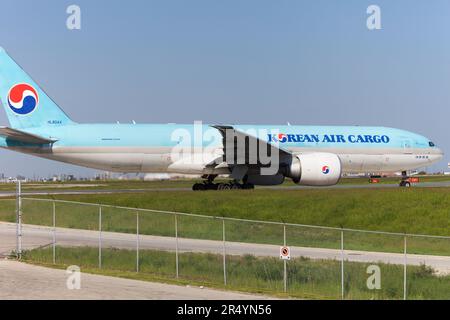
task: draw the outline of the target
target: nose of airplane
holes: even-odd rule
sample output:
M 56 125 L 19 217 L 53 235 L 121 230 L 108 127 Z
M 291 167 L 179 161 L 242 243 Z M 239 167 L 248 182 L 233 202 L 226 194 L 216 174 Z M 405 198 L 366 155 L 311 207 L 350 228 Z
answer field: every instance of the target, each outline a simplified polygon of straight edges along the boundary
M 444 152 L 439 148 L 437 150 L 437 154 L 438 160 L 441 160 L 444 156 Z
M 429 158 L 432 163 L 434 163 L 438 162 L 443 159 L 444 155 L 443 151 L 439 148 L 437 148 L 435 147 L 433 151 L 430 155 L 430 158 Z

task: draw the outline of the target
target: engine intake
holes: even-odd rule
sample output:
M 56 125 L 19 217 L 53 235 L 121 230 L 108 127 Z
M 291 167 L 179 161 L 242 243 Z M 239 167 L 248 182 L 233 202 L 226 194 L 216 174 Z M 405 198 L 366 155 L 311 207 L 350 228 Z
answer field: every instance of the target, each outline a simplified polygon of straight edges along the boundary
M 307 154 L 302 154 L 294 156 L 290 165 L 287 170 L 286 176 L 291 178 L 296 184 L 311 186 L 329 186 L 337 184 L 341 176 L 342 170 L 341 161 L 337 155 L 330 153 L 311 153 Z

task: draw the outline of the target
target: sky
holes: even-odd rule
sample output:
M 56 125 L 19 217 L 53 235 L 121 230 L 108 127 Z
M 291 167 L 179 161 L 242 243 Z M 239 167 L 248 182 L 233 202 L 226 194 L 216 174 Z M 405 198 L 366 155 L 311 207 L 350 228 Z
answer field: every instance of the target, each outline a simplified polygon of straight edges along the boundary
M 450 159 L 450 141 L 448 132 L 450 111 L 450 0 L 421 1 L 338 0 L 165 0 L 95 1 L 73 0 L 1 0 L 0 44 L 76 122 L 192 123 L 198 119 L 206 123 L 335 125 L 366 125 L 394 127 L 413 131 L 429 137 L 446 152 L 445 160 L 429 169 L 445 170 Z M 0 150 L 0 172 L 8 175 L 44 176 L 62 173 L 93 176 L 97 171 Z M 81 7 L 81 30 L 67 30 L 67 7 L 73 3 Z M 368 5 L 377 4 L 381 10 L 381 30 L 369 30 L 366 25 Z M 8 125 L 3 108 L 0 112 L 0 125 Z

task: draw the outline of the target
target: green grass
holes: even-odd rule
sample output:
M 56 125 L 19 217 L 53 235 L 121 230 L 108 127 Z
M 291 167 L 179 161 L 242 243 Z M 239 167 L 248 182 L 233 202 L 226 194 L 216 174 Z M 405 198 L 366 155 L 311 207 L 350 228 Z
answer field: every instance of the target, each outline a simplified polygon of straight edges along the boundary
M 246 190 L 219 192 L 150 192 L 141 194 L 85 195 L 73 195 L 59 196 L 55 198 L 76 201 L 194 213 L 211 216 L 220 216 L 258 220 L 293 223 L 417 234 L 441 235 L 446 236 L 450 235 L 450 188 L 414 188 L 410 189 L 384 189 L 370 190 L 364 189 L 324 190 Z M 283 226 L 258 223 L 226 221 L 226 237 L 228 241 L 262 243 L 279 245 L 283 243 Z M 368 234 L 355 232 L 345 232 L 345 249 L 393 252 L 401 253 L 403 249 L 403 237 L 397 236 Z M 58 203 L 56 207 L 57 213 L 57 226 L 62 227 L 98 230 L 98 207 Z M 323 230 L 300 227 L 287 226 L 287 245 L 332 248 L 340 248 L 340 231 Z M 178 221 L 179 237 L 218 240 L 222 240 L 222 220 L 212 219 L 179 216 Z M 136 211 L 123 209 L 103 208 L 103 230 L 130 233 L 136 233 Z M 140 213 L 140 233 L 145 234 L 174 237 L 174 216 L 158 213 Z M 450 239 L 408 238 L 408 253 L 450 255 Z M 24 200 L 24 223 L 44 225 L 52 225 L 52 203 Z M 14 201 L 0 201 L 0 220 L 13 222 L 15 218 L 14 209 Z
M 208 287 L 225 288 L 223 282 L 222 255 L 194 253 L 181 253 L 179 257 L 180 279 L 175 279 L 175 253 L 162 251 L 144 250 L 140 251 L 140 272 L 136 274 L 136 252 L 127 250 L 104 249 L 102 253 L 103 260 L 102 269 L 98 269 L 98 249 L 85 247 L 77 248 L 67 248 L 57 247 L 57 256 L 56 265 L 52 265 L 52 248 L 37 249 L 25 252 L 23 259 L 27 262 L 62 268 L 72 265 L 79 265 L 82 271 L 150 281 L 158 281 L 181 284 L 203 285 Z M 340 262 L 332 260 L 312 260 L 299 257 L 288 262 L 288 296 L 302 298 L 339 299 L 341 290 L 340 283 Z M 260 258 L 248 256 L 227 256 L 227 289 L 284 296 L 283 291 L 283 262 L 276 258 Z M 361 263 L 345 262 L 345 299 L 403 299 L 403 267 L 398 265 L 378 264 L 381 270 L 381 290 L 369 290 L 365 284 L 369 275 L 365 272 L 369 264 Z M 422 267 L 408 267 L 408 299 L 450 299 L 450 277 L 434 277 L 432 269 Z
M 120 189 L 136 189 L 175 188 L 191 188 L 192 184 L 197 181 L 201 181 L 201 179 L 175 179 L 177 180 L 154 181 L 128 180 L 86 181 L 51 182 L 30 182 L 21 184 L 24 191 L 44 191 L 67 190 L 88 190 L 92 189 L 101 190 L 111 189 L 115 190 Z M 369 178 L 342 178 L 338 184 L 353 185 L 369 185 Z M 439 182 L 450 181 L 450 176 L 442 175 L 436 175 L 434 176 L 419 176 L 421 182 Z M 397 184 L 401 178 L 397 177 L 388 177 L 380 179 L 380 184 Z M 14 183 L 0 183 L 0 191 L 14 191 L 16 187 Z M 287 179 L 282 186 L 287 187 L 297 186 L 291 180 Z
M 244 190 L 217 192 L 154 192 L 130 194 L 78 195 L 58 195 L 53 198 L 58 199 L 85 202 L 96 204 L 107 204 L 128 207 L 153 209 L 192 213 L 213 216 L 221 216 L 247 219 L 338 227 L 406 233 L 417 233 L 450 236 L 450 188 L 412 188 L 410 189 L 345 189 L 341 190 L 333 189 L 295 190 Z M 4 216 L 7 212 L 1 212 L 0 219 Z M 39 213 L 44 216 L 44 211 Z
M 50 182 L 32 182 L 22 183 L 22 191 L 53 191 L 58 190 L 62 191 L 67 190 L 100 190 L 111 189 L 115 190 L 120 189 L 141 189 L 164 188 L 190 188 L 194 181 L 190 179 L 179 179 L 177 180 L 153 181 L 127 180 L 89 181 Z M 0 183 L 0 191 L 14 191 L 17 186 L 13 183 Z

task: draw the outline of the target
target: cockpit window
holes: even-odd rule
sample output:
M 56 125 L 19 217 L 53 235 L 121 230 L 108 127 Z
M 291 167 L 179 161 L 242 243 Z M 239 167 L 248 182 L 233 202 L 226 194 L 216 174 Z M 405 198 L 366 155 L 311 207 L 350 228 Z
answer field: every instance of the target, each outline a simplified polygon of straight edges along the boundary
M 430 147 L 435 147 L 435 144 L 434 143 L 430 141 L 429 144 Z

